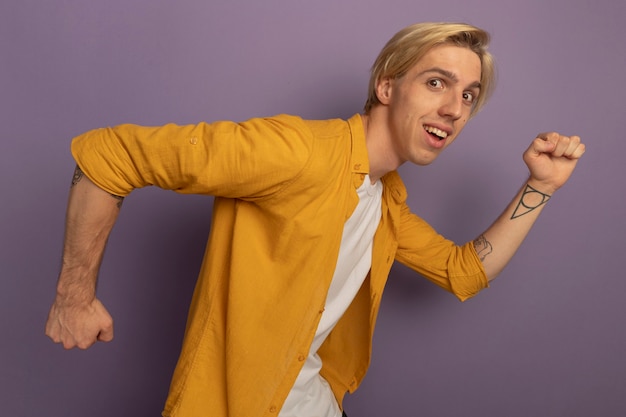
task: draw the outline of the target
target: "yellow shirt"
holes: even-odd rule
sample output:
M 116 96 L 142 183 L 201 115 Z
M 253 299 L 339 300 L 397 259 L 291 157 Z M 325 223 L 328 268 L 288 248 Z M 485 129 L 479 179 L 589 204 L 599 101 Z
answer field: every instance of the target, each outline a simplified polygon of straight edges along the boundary
M 193 297 L 182 350 L 174 375 L 163 415 L 175 417 L 245 417 L 277 415 L 306 358 L 319 321 L 336 262 L 344 224 L 358 203 L 357 191 L 369 169 L 363 126 L 359 114 L 345 120 L 307 121 L 291 116 L 282 115 L 266 119 L 253 119 L 242 123 L 222 122 L 184 126 L 141 127 L 134 124 L 96 130 L 76 137 L 71 148 L 78 165 L 91 180 L 109 193 L 124 196 L 139 187 L 153 185 L 178 192 L 215 195 L 213 221 L 206 253 Z M 322 375 L 330 384 L 341 406 L 345 392 L 353 392 L 359 385 L 369 365 L 373 332 L 384 286 L 394 258 L 464 300 L 489 285 L 485 273 L 470 241 L 461 247 L 437 234 L 426 222 L 411 213 L 406 203 L 406 190 L 397 172 L 392 172 L 383 177 L 382 217 L 375 236 L 371 272 L 349 308 L 318 352 L 323 360 Z

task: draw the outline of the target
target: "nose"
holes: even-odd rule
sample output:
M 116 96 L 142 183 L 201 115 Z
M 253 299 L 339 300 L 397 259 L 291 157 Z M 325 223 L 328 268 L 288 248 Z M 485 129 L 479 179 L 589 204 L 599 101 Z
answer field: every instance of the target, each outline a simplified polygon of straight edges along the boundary
M 454 94 L 451 90 L 450 92 L 443 101 L 439 109 L 439 116 L 446 117 L 455 120 L 459 119 L 462 115 L 463 101 L 462 95 L 458 95 L 455 91 Z

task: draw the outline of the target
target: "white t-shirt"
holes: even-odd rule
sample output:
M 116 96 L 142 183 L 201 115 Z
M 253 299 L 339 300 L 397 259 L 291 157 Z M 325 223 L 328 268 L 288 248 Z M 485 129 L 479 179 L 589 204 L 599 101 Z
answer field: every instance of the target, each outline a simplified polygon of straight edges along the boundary
M 354 212 L 345 224 L 336 267 L 328 293 L 324 310 L 306 361 L 280 412 L 278 417 L 341 417 L 342 413 L 329 385 L 319 372 L 323 364 L 317 351 L 333 328 L 349 306 L 356 295 L 371 267 L 373 238 L 381 218 L 382 184 L 380 180 L 373 185 L 367 175 L 363 184 L 358 189 L 359 202 Z

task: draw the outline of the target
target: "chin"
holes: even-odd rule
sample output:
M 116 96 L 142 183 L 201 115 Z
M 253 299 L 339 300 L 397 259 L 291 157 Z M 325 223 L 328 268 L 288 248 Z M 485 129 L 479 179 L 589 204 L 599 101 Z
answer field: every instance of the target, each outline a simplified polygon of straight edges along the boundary
M 414 165 L 423 166 L 427 166 L 431 164 L 437 159 L 438 155 L 435 155 L 430 154 L 426 155 L 420 155 L 410 160 Z
M 421 166 L 427 166 L 433 163 L 434 161 L 435 160 L 431 160 L 429 161 L 422 161 L 414 162 L 414 165 Z

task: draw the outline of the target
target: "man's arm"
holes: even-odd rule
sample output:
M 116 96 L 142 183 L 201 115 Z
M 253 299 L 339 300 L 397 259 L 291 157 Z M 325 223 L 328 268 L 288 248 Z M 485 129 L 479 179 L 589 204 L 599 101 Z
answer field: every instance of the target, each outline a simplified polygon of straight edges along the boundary
M 109 194 L 98 187 L 77 167 L 74 174 L 70 191 L 66 219 L 66 227 L 61 270 L 58 281 L 56 297 L 50 311 L 46 326 L 46 334 L 56 343 L 62 343 L 66 350 L 75 347 L 86 349 L 97 341 L 110 341 L 113 337 L 113 320 L 105 308 L 96 297 L 96 285 L 99 268 L 108 237 L 117 218 L 123 198 Z
M 568 180 L 578 161 L 585 151 L 585 146 L 577 136 L 568 137 L 554 133 L 540 134 L 524 154 L 524 160 L 530 171 L 530 177 L 510 204 L 496 222 L 474 241 L 474 246 L 483 264 L 489 280 L 494 279 L 503 269 L 519 247 L 548 201 L 554 193 Z

